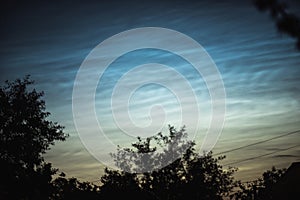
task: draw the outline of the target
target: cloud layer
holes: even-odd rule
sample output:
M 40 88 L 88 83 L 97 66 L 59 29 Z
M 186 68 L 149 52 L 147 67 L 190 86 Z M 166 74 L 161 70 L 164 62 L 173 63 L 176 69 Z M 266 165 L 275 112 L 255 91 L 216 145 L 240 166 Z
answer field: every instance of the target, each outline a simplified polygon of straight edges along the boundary
M 233 146 L 242 146 L 252 141 L 258 141 L 282 133 L 299 129 L 300 95 L 300 64 L 299 53 L 295 50 L 293 40 L 278 34 L 268 16 L 257 12 L 251 4 L 238 1 L 209 3 L 209 1 L 193 2 L 170 1 L 145 3 L 134 2 L 124 3 L 119 2 L 102 4 L 95 2 L 85 5 L 66 3 L 60 5 L 53 3 L 37 4 L 32 9 L 30 5 L 10 7 L 10 12 L 5 13 L 1 24 L 5 30 L 1 35 L 1 82 L 7 79 L 12 80 L 30 73 L 37 84 L 37 89 L 45 91 L 47 107 L 52 114 L 52 119 L 66 126 L 66 131 L 71 134 L 71 139 L 62 145 L 57 145 L 48 155 L 49 160 L 64 171 L 70 172 L 70 175 L 85 177 L 89 180 L 99 177 L 98 169 L 101 165 L 88 154 L 79 140 L 72 120 L 72 90 L 76 74 L 82 62 L 93 48 L 108 37 L 128 29 L 148 26 L 163 27 L 179 31 L 193 38 L 205 48 L 217 65 L 223 79 L 227 95 L 226 120 L 224 130 L 214 150 L 216 152 L 221 152 Z M 129 53 L 116 60 L 107 70 L 97 88 L 96 99 L 96 113 L 109 137 L 116 144 L 121 143 L 125 146 L 132 142 L 132 137 L 122 133 L 113 122 L 112 114 L 109 109 L 112 92 L 119 79 L 133 67 L 143 64 L 156 62 L 172 67 L 187 79 L 196 93 L 202 122 L 201 130 L 205 131 L 211 114 L 210 97 L 204 81 L 187 62 L 172 53 L 149 49 Z M 177 108 L 180 103 L 169 90 L 153 83 L 138 89 L 129 102 L 133 121 L 141 125 L 149 125 L 149 113 L 152 105 L 162 103 L 169 118 L 165 121 L 179 127 L 180 112 Z M 270 165 L 287 166 L 293 161 L 299 160 L 299 147 L 268 157 L 263 164 L 260 159 L 240 164 L 242 173 L 248 178 Z M 251 150 L 245 149 L 228 156 L 228 163 L 270 152 L 265 146 L 285 148 L 299 144 L 299 134 L 256 147 Z M 153 71 L 153 75 L 176 85 L 178 80 L 161 71 Z M 291 2 L 294 11 L 300 11 L 299 3 Z M 200 145 L 204 135 L 200 133 L 196 139 Z M 96 174 L 84 172 L 80 169 L 95 170 Z M 169 41 L 167 37 L 161 38 L 161 42 Z M 183 101 L 188 104 L 188 97 Z M 138 77 L 133 81 L 139 81 Z

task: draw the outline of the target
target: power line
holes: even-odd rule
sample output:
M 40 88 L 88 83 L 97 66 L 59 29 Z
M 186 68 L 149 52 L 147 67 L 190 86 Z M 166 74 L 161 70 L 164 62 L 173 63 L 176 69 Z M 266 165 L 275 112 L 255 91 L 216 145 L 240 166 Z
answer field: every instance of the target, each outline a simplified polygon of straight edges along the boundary
M 231 149 L 221 152 L 220 152 L 213 155 L 215 156 L 231 152 L 235 151 L 252 146 L 253 146 L 267 142 L 284 137 L 298 133 L 300 133 L 300 129 L 295 131 L 290 132 L 277 136 L 267 139 L 263 140 L 253 143 L 235 148 Z M 238 161 L 232 162 L 224 165 L 222 166 L 226 166 L 236 164 L 247 161 L 252 160 L 270 155 L 283 151 L 284 151 L 300 146 L 300 145 L 296 145 L 285 149 L 281 149 L 279 150 L 257 156 L 245 159 Z M 92 182 L 90 183 L 101 182 L 100 178 L 99 180 L 95 180 L 89 182 Z
M 284 137 L 298 133 L 300 133 L 300 130 L 298 130 L 290 132 L 277 136 L 264 140 L 263 140 L 253 143 L 246 145 L 231 149 L 221 152 L 214 154 L 214 156 L 215 156 L 219 155 L 224 154 L 235 151 L 245 148 L 252 146 L 253 146 L 267 142 L 273 140 Z
M 300 145 L 294 145 L 296 146 L 292 146 L 287 148 L 274 151 L 273 152 L 264 154 L 257 156 L 245 159 L 238 161 L 233 162 L 225 164 L 222 166 L 227 166 L 236 164 L 247 161 L 252 160 L 263 157 L 278 153 L 279 152 L 280 152 L 292 149 L 296 147 L 299 147 Z
M 300 145 L 294 145 L 296 146 L 292 146 L 284 149 L 281 149 L 268 153 L 253 157 L 237 161 L 225 164 L 222 166 L 227 166 L 236 164 L 241 163 L 247 161 L 253 160 L 263 157 L 278 153 L 279 152 L 285 151 L 298 147 L 300 147 Z M 100 182 L 101 182 L 100 178 L 99 180 L 90 181 L 91 183 Z M 248 182 L 252 182 L 254 181 L 250 181 Z M 247 183 L 246 181 L 245 183 Z

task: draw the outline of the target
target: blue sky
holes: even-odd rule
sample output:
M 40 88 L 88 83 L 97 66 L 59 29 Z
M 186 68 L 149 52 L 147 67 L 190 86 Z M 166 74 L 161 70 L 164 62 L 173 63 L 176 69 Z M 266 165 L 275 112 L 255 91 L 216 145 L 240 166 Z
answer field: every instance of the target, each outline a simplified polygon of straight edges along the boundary
M 57 144 L 47 155 L 47 159 L 67 174 L 87 180 L 96 180 L 100 175 L 103 165 L 90 155 L 80 141 L 74 125 L 72 114 L 72 91 L 75 78 L 81 64 L 94 47 L 109 37 L 132 28 L 149 27 L 164 27 L 184 33 L 202 45 L 213 59 L 222 77 L 226 92 L 226 117 L 223 131 L 213 151 L 219 152 L 274 137 L 283 133 L 300 129 L 300 85 L 300 53 L 295 48 L 293 39 L 277 32 L 271 18 L 265 13 L 259 13 L 249 1 L 156 1 L 146 2 L 132 1 L 128 2 L 116 1 L 101 3 L 94 1 L 84 4 L 77 1 L 62 3 L 55 2 L 26 4 L 16 2 L 8 5 L 2 14 L 1 21 L 2 30 L 0 43 L 1 47 L 0 81 L 13 80 L 29 74 L 36 82 L 36 88 L 44 91 L 47 108 L 52 114 L 51 119 L 65 126 L 65 130 L 71 135 L 67 142 Z M 107 109 L 114 86 L 123 74 L 137 65 L 155 62 L 171 66 L 186 77 L 196 92 L 203 118 L 203 132 L 208 128 L 205 120 L 209 120 L 209 94 L 202 78 L 183 60 L 170 53 L 151 49 L 129 52 L 115 61 L 107 70 L 101 80 L 104 85 L 98 84 L 95 100 L 97 115 L 102 121 L 110 139 L 115 143 L 120 143 L 127 146 L 128 136 L 121 133 L 113 123 L 111 113 Z M 273 165 L 280 167 L 288 167 L 293 161 L 299 161 L 300 146 L 282 152 L 282 150 L 299 144 L 299 133 L 226 154 L 228 155 L 223 164 L 234 162 L 272 152 L 277 150 L 278 153 L 249 161 L 236 164 L 240 169 L 237 176 L 248 181 Z M 148 110 L 159 101 L 170 114 L 166 122 L 179 126 L 177 122 L 180 114 L 176 108 L 178 104 L 174 95 L 158 85 L 146 85 L 138 90 L 132 97 L 132 119 L 145 126 L 149 121 Z M 300 4 L 295 1 L 287 1 L 291 8 L 291 12 L 300 13 Z M 154 75 L 173 83 L 178 81 L 153 70 Z M 196 139 L 200 144 L 203 137 L 202 131 Z

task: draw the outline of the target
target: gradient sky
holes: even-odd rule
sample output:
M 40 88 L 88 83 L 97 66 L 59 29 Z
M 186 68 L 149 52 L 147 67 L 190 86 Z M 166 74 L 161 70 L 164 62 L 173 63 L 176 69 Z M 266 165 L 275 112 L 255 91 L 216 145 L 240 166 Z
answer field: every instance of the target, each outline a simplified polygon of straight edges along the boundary
M 109 37 L 132 28 L 149 27 L 164 27 L 184 33 L 198 42 L 204 47 L 216 64 L 221 74 L 226 92 L 226 115 L 224 129 L 213 151 L 217 153 L 271 138 L 300 129 L 300 52 L 296 50 L 293 39 L 277 32 L 273 22 L 268 14 L 258 12 L 250 1 L 173 1 L 108 1 L 104 3 L 93 1 L 84 4 L 79 1 L 67 1 L 63 3 L 52 1 L 45 3 L 23 3 L 16 1 L 8 2 L 1 11 L 1 50 L 0 81 L 13 80 L 29 74 L 36 82 L 36 88 L 45 92 L 47 110 L 52 113 L 51 119 L 65 126 L 65 130 L 71 137 L 65 142 L 56 144 L 46 156 L 47 160 L 70 176 L 74 176 L 84 180 L 93 181 L 99 178 L 104 166 L 89 154 L 80 140 L 75 128 L 72 115 L 72 91 L 75 78 L 81 64 L 94 47 Z M 128 135 L 122 133 L 113 122 L 109 108 L 110 96 L 114 86 L 124 73 L 138 65 L 155 62 L 171 66 L 187 78 L 197 94 L 202 117 L 202 131 L 206 130 L 210 115 L 209 94 L 203 80 L 185 61 L 170 53 L 157 50 L 150 49 L 131 52 L 118 58 L 107 70 L 101 80 L 103 84 L 98 84 L 96 96 L 96 112 L 108 137 L 116 144 L 128 146 L 132 138 L 128 140 Z M 300 138 L 298 133 L 227 153 L 227 158 L 222 163 L 239 167 L 237 177 L 243 180 L 252 180 L 272 166 L 287 167 L 293 162 L 300 160 Z M 179 127 L 178 120 L 180 114 L 177 109 L 178 103 L 171 92 L 157 85 L 147 85 L 138 90 L 132 97 L 132 119 L 140 125 L 147 125 L 149 121 L 148 111 L 152 104 L 162 103 L 169 117 L 166 122 Z M 167 76 L 160 71 L 153 71 L 153 75 L 175 84 L 178 80 Z M 300 2 L 290 0 L 286 2 L 294 13 L 300 13 Z M 196 140 L 199 144 L 204 137 L 200 133 Z M 187 124 L 188 131 L 192 124 Z

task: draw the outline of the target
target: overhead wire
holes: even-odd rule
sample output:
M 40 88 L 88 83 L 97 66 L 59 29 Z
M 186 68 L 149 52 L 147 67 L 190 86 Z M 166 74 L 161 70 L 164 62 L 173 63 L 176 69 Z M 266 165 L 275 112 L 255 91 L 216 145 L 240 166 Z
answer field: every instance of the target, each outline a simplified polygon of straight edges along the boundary
M 281 135 L 270 138 L 256 142 L 252 143 L 246 145 L 231 149 L 221 152 L 213 154 L 215 156 L 224 154 L 228 153 L 242 149 L 246 148 L 260 144 L 271 141 L 277 139 L 288 136 L 298 133 L 300 133 L 300 130 L 296 130 L 296 131 L 289 132 L 284 134 L 281 134 Z
M 300 145 L 295 145 L 284 149 L 280 149 L 269 153 L 263 154 L 256 156 L 240 160 L 225 164 L 222 166 L 228 166 L 241 163 L 247 161 L 253 160 L 263 157 L 278 153 L 279 152 L 286 151 L 300 146 Z

